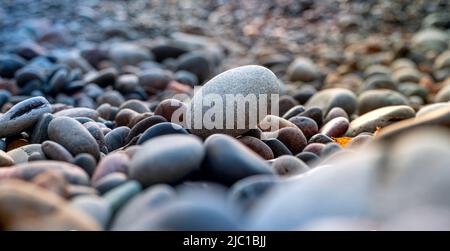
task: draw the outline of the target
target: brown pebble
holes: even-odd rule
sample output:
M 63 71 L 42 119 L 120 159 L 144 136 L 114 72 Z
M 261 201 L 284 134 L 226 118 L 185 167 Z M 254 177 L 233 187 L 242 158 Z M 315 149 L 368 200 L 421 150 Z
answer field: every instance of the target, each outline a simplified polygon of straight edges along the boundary
M 293 156 L 287 155 L 283 155 L 274 160 L 272 166 L 277 173 L 278 175 L 285 176 L 290 176 L 299 174 L 304 173 L 310 170 L 310 168 L 301 160 Z
M 42 150 L 47 158 L 51 160 L 56 160 L 68 162 L 72 163 L 74 159 L 70 152 L 65 148 L 61 145 L 53 141 L 47 140 L 49 141 L 45 141 L 41 144 Z
M 342 117 L 338 117 L 331 120 L 322 127 L 321 132 L 321 133 L 326 135 L 330 137 L 339 137 L 345 134 L 349 126 L 349 122 L 347 118 Z
M 238 140 L 263 158 L 267 160 L 273 159 L 274 155 L 272 151 L 269 146 L 268 146 L 263 142 L 261 140 L 254 137 L 248 136 L 243 136 L 245 137 L 240 137 Z
M 301 130 L 296 127 L 285 127 L 287 128 L 283 128 L 278 131 L 278 136 L 277 138 L 295 155 L 301 152 L 307 144 L 307 140 Z
M 325 147 L 325 144 L 319 143 L 309 143 L 303 150 L 303 152 L 309 152 L 313 153 L 317 155 L 320 155 L 321 150 Z

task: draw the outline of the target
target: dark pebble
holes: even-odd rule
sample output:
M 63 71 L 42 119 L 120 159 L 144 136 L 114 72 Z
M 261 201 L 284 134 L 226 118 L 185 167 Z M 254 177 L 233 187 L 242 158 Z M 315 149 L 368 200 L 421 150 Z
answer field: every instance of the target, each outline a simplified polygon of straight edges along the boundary
M 145 142 L 153 138 L 164 135 L 171 134 L 189 134 L 188 131 L 179 125 L 173 123 L 167 122 L 163 122 L 152 126 L 145 131 L 144 132 L 139 139 L 137 143 L 137 144 L 141 145 Z

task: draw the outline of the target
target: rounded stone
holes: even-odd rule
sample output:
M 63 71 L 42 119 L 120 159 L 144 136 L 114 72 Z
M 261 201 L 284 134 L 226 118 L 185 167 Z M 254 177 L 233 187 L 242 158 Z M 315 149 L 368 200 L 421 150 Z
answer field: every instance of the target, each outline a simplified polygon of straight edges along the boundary
M 125 100 L 121 93 L 117 91 L 113 90 L 111 90 L 105 92 L 96 99 L 97 104 L 99 105 L 107 103 L 111 105 L 112 106 L 119 107 L 123 102 L 124 104 Z
M 310 170 L 310 169 L 307 164 L 306 164 L 301 160 L 300 159 L 293 156 L 285 155 L 277 158 L 276 158 L 272 164 L 272 166 L 278 175 L 283 176 L 289 176 L 301 174 L 306 172 Z
M 320 75 L 320 74 L 317 69 L 317 68 L 311 60 L 307 58 L 298 58 L 290 64 L 287 70 L 287 75 L 289 76 L 289 80 L 291 81 L 295 81 L 310 82 L 316 80 Z
M 62 116 L 74 118 L 77 117 L 85 117 L 90 118 L 94 120 L 97 120 L 99 116 L 98 112 L 96 110 L 89 108 L 82 107 L 79 107 L 75 108 L 65 109 L 55 113 L 54 114 L 55 117 L 60 117 Z
M 70 152 L 61 145 L 55 142 L 51 141 L 45 141 L 41 144 L 42 150 L 47 158 L 52 160 L 56 160 L 68 162 L 72 163 L 74 159 Z
M 338 117 L 333 119 L 327 123 L 321 128 L 320 132 L 325 135 L 331 137 L 339 137 L 345 134 L 347 131 L 349 127 L 349 122 L 347 118 L 342 117 Z
M 307 144 L 307 140 L 300 129 L 296 128 L 288 127 L 287 128 L 283 128 L 278 131 L 278 135 L 277 139 L 281 141 L 294 155 L 297 154 L 303 150 L 303 149 Z
M 149 94 L 154 94 L 163 90 L 166 89 L 167 86 L 172 79 L 172 76 L 167 72 L 163 70 L 159 69 L 154 69 L 150 70 L 147 70 L 140 73 L 138 77 L 139 79 L 139 85 Z
M 119 148 L 124 146 L 127 142 L 126 140 L 131 129 L 125 126 L 121 126 L 114 129 L 107 134 L 106 133 L 105 139 L 105 143 L 107 147 L 109 152 L 111 152 Z
M 143 119 L 134 125 L 131 130 L 127 138 L 127 142 L 131 141 L 132 139 L 142 133 L 146 130 L 154 125 L 164 122 L 168 122 L 167 121 L 164 117 L 158 115 L 154 115 Z
M 408 105 L 409 103 L 406 97 L 399 93 L 395 91 L 389 90 L 372 90 L 362 93 L 358 98 L 358 113 L 361 115 L 381 107 L 399 105 Z
M 313 153 L 317 155 L 320 155 L 320 153 L 325 146 L 325 144 L 321 143 L 310 143 L 304 148 L 303 152 L 309 152 Z
M 375 132 L 377 129 L 377 127 L 382 128 L 386 126 L 391 124 L 396 123 L 401 120 L 404 120 L 415 116 L 415 111 L 408 106 L 389 106 L 377 109 L 367 113 L 357 118 L 351 122 L 348 130 L 346 135 L 351 136 L 355 136 L 363 132 Z
M 316 123 L 319 128 L 322 125 L 323 121 L 323 113 L 321 108 L 317 107 L 312 107 L 310 108 L 309 108 L 305 111 L 299 114 L 298 116 L 308 117 L 309 118 L 313 119 Z
M 125 183 L 109 191 L 102 196 L 103 198 L 109 205 L 113 214 L 115 213 L 122 207 L 132 198 L 138 194 L 142 190 L 142 186 L 139 182 L 132 180 L 134 181 L 128 181 Z
M 435 98 L 435 102 L 446 102 L 450 101 L 450 85 L 446 85 L 448 86 L 444 86 L 436 95 Z
M 109 85 L 114 85 L 118 74 L 117 70 L 113 68 L 107 68 L 101 70 L 97 72 L 92 72 L 92 74 L 87 74 L 84 79 L 85 83 L 92 83 L 96 84 L 101 87 L 105 87 Z
M 301 105 L 296 105 L 283 114 L 282 118 L 283 118 L 288 120 L 293 117 L 296 116 L 305 111 L 305 108 Z
M 33 126 L 38 120 L 40 116 L 46 113 L 51 113 L 52 111 L 51 105 L 49 103 L 44 97 L 34 97 L 25 100 L 15 105 L 2 115 L 0 115 L 0 138 L 12 136 L 21 132 Z
M 110 154 L 109 154 L 102 158 L 98 164 L 93 175 L 92 176 L 92 184 L 96 184 L 97 181 L 106 176 L 112 173 L 120 172 L 121 173 L 128 174 L 129 172 L 129 166 L 130 158 L 125 153 L 121 152 L 115 152 Z
M 297 153 L 296 157 L 303 161 L 305 163 L 310 167 L 311 167 L 320 160 L 319 156 L 314 153 L 310 152 L 302 152 L 298 154 Z
M 198 170 L 205 154 L 205 150 L 201 141 L 195 137 L 187 135 L 165 135 L 150 140 L 144 144 L 133 157 L 130 164 L 129 174 L 131 179 L 136 179 L 146 187 L 158 183 L 176 183 L 181 181 L 188 175 L 194 171 Z M 248 151 L 245 147 L 241 146 Z
M 184 114 L 185 116 L 187 110 L 187 106 L 182 102 L 178 100 L 174 99 L 167 99 L 160 102 L 154 111 L 154 115 L 159 115 L 165 118 L 167 121 L 179 124 L 183 122 L 184 120 Z
M 120 104 L 119 109 L 120 110 L 127 108 L 135 111 L 139 113 L 151 112 L 149 108 L 143 101 L 135 99 L 130 99 Z
M 50 139 L 60 144 L 66 148 L 72 155 L 76 155 L 80 153 L 89 153 L 97 159 L 99 158 L 99 147 L 95 139 L 89 132 L 86 128 L 73 118 L 67 117 L 61 116 L 63 117 L 57 117 L 51 121 L 48 127 L 48 135 Z
M 268 146 L 269 146 L 272 151 L 275 158 L 276 158 L 283 155 L 292 155 L 292 153 L 280 140 L 273 138 L 269 139 L 261 140 Z
M 179 59 L 177 70 L 184 70 L 195 74 L 198 79 L 199 83 L 202 83 L 210 78 L 213 72 L 213 66 L 207 57 L 204 53 L 198 52 L 193 52 L 182 55 Z
M 180 125 L 168 122 L 164 122 L 153 125 L 149 128 L 143 132 L 137 143 L 138 144 L 140 145 L 145 143 L 145 142 L 157 137 L 165 135 L 174 134 L 189 134 L 187 130 L 180 126 Z
M 96 221 L 99 226 L 102 226 L 103 229 L 106 229 L 112 214 L 111 210 L 109 206 L 104 199 L 97 196 L 84 195 L 80 195 L 75 197 L 70 203 L 71 207 L 75 208 L 83 212 L 87 215 L 89 215 L 92 219 Z
M 61 198 L 53 193 L 46 190 L 34 184 L 16 180 L 3 181 L 0 185 L 0 210 L 1 214 L 0 221 L 3 230 L 63 230 L 67 231 L 72 230 L 78 230 L 95 231 L 100 229 L 97 223 L 83 213 L 71 207 Z
M 273 159 L 274 155 L 270 147 L 259 139 L 254 137 L 248 136 L 244 136 L 239 138 L 238 139 L 238 140 L 263 158 L 267 160 Z
M 267 115 L 264 119 L 263 118 L 259 124 L 258 123 L 258 128 L 265 132 L 275 131 L 281 128 L 291 127 L 296 129 L 296 125 L 289 121 L 283 118 L 273 115 Z
M 312 119 L 308 117 L 300 116 L 295 116 L 291 118 L 290 117 L 289 121 L 296 125 L 302 132 L 306 138 L 307 139 L 311 138 L 314 135 L 318 132 L 318 126 L 316 122 Z
M 332 89 L 327 89 L 319 91 L 312 97 L 308 101 L 305 105 L 305 108 L 318 107 L 326 114 L 334 107 L 340 107 L 345 110 L 347 114 L 352 115 L 356 111 L 357 105 L 357 99 L 355 95 L 349 90 L 341 88 L 330 88 Z
M 127 181 L 127 176 L 123 173 L 119 172 L 115 172 L 107 175 L 97 180 L 94 185 L 95 189 L 97 189 L 101 195 L 104 194 L 114 188 L 119 186 L 123 184 Z
M 284 118 L 284 114 L 297 105 L 298 105 L 298 101 L 296 101 L 293 97 L 286 95 L 279 97 L 279 114 L 283 115 Z
M 23 163 L 28 161 L 30 156 L 34 153 L 37 153 L 39 157 L 41 155 L 40 159 L 45 159 L 45 155 L 42 150 L 42 148 L 40 144 L 28 144 L 30 145 L 25 145 L 21 147 L 16 148 L 7 152 L 8 155 L 13 159 L 16 164 L 21 163 Z
M 348 114 L 341 108 L 339 107 L 333 107 L 328 113 L 324 119 L 324 124 L 328 123 L 331 120 L 338 117 L 343 117 L 349 120 Z
M 321 157 L 325 157 L 329 156 L 334 153 L 342 149 L 342 148 L 339 144 L 335 143 L 328 143 L 321 149 L 320 154 Z
M 209 137 L 205 142 L 206 156 L 202 167 L 208 177 L 223 184 L 230 185 L 238 180 L 252 175 L 261 174 L 271 174 L 272 172 L 269 165 L 265 161 L 265 160 L 230 136 L 218 134 Z
M 262 119 L 258 110 L 261 105 L 260 102 L 266 101 L 263 108 L 266 112 L 271 110 L 272 103 L 272 94 L 279 94 L 279 86 L 277 77 L 268 69 L 260 66 L 250 65 L 236 68 L 223 72 L 207 82 L 194 96 L 188 108 L 187 124 L 190 131 L 194 134 L 204 138 L 215 133 L 221 133 L 236 136 L 243 134 L 251 128 L 255 128 L 258 122 Z M 241 97 L 248 97 L 255 97 L 256 104 L 252 104 L 246 109 L 248 102 L 238 102 Z M 230 116 L 231 111 L 235 117 L 232 121 L 228 121 Z M 210 108 L 210 101 L 218 102 Z M 196 123 L 211 119 L 210 123 Z M 214 115 L 214 124 L 211 117 Z M 231 96 L 234 100 L 229 100 Z M 202 118 L 197 118 L 199 114 Z M 221 113 L 223 116 L 219 118 Z
M 0 150 L 0 167 L 2 167 L 11 166 L 15 164 L 14 160 L 7 154 L 2 150 Z
M 73 163 L 78 166 L 82 169 L 91 177 L 96 169 L 97 163 L 94 157 L 91 155 L 87 153 L 82 153 L 75 156 L 74 161 Z

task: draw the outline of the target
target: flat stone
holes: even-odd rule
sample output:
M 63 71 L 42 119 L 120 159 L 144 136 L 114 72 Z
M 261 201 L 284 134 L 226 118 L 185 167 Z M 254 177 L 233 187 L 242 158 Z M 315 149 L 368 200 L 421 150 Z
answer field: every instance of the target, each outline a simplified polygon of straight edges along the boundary
M 383 89 L 379 90 L 370 90 L 362 93 L 358 98 L 358 113 L 361 115 L 376 109 L 387 106 L 404 105 L 408 105 L 409 103 L 406 97 L 399 93 L 395 91 L 391 90 L 386 90 Z

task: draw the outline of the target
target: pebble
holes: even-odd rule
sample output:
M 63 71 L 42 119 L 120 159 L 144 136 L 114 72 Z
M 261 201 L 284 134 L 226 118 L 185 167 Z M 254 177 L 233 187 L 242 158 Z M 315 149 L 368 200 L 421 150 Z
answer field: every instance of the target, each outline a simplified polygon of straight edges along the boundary
M 320 155 L 320 153 L 325 146 L 325 143 L 310 143 L 304 148 L 303 152 L 309 152 L 313 153 L 317 155 Z
M 313 143 L 321 143 L 325 144 L 331 142 L 333 142 L 333 139 L 326 135 L 321 133 L 317 133 L 309 139 L 308 144 Z
M 170 186 L 165 184 L 158 184 L 149 187 L 137 195 L 132 198 L 118 211 L 113 223 L 112 224 L 112 230 L 125 230 L 132 226 L 141 220 L 140 215 L 147 214 L 155 210 L 161 206 L 172 200 L 176 197 L 176 193 L 174 189 Z
M 49 103 L 45 98 L 41 97 L 34 97 L 25 100 L 15 105 L 11 108 L 4 114 L 0 116 L 0 138 L 12 136 L 21 132 L 26 129 L 31 127 L 38 121 L 39 117 L 43 114 L 52 112 L 52 109 Z
M 101 197 L 108 203 L 110 208 L 111 208 L 112 214 L 116 212 L 123 206 L 134 196 L 138 194 L 142 189 L 141 185 L 139 182 L 132 180 L 133 181 L 128 181 L 125 183 L 109 191 Z
M 0 167 L 4 167 L 11 166 L 15 164 L 14 160 L 7 154 L 2 150 L 0 150 Z
M 297 58 L 295 61 L 290 64 L 287 70 L 287 74 L 289 77 L 290 81 L 295 81 L 310 82 L 316 80 L 319 76 L 320 74 L 316 67 L 310 59 L 306 58 Z
M 280 117 L 273 115 L 267 115 L 264 119 L 263 118 L 259 124 L 258 123 L 258 128 L 265 132 L 275 131 L 282 128 L 289 127 L 296 128 L 296 125 L 291 122 L 290 121 Z
M 62 110 L 58 112 L 54 113 L 55 118 L 56 117 L 60 117 L 62 116 L 74 118 L 79 117 L 85 117 L 90 118 L 94 120 L 97 120 L 99 116 L 98 112 L 96 110 L 88 108 L 80 107 L 76 108 L 73 108 Z
M 61 116 L 62 117 L 57 117 L 51 121 L 48 127 L 48 133 L 49 139 L 58 143 L 65 147 L 72 155 L 76 155 L 80 153 L 87 153 L 91 154 L 94 158 L 99 159 L 99 147 L 95 139 L 89 132 L 86 128 L 74 119 L 69 117 Z
M 272 172 L 269 165 L 258 155 L 246 147 L 241 144 L 236 140 L 229 136 L 217 134 L 209 137 L 205 142 L 206 155 L 203 164 L 202 168 L 210 178 L 224 184 L 229 185 L 241 179 L 252 175 L 261 174 L 271 174 Z
M 263 158 L 267 160 L 273 159 L 274 155 L 270 147 L 268 146 L 263 142 L 259 139 L 251 136 L 244 136 L 239 138 L 238 139 L 238 140 L 249 148 Z
M 322 148 L 319 155 L 322 157 L 326 157 L 329 156 L 334 153 L 342 149 L 340 145 L 336 143 L 328 143 Z
M 301 160 L 310 167 L 313 167 L 315 163 L 319 161 L 319 156 L 311 152 L 302 152 L 298 154 L 295 157 L 299 158 Z
M 307 117 L 313 119 L 316 123 L 318 127 L 322 126 L 323 120 L 323 114 L 322 109 L 321 109 L 317 107 L 312 107 L 299 114 L 298 116 Z
M 351 122 L 346 134 L 349 136 L 355 136 L 363 132 L 375 132 L 377 127 L 382 128 L 387 126 L 393 123 L 398 123 L 398 121 L 407 119 L 411 118 L 415 116 L 415 111 L 408 106 L 389 106 L 376 109 L 361 116 Z
M 278 175 L 283 176 L 291 176 L 301 174 L 306 172 L 310 170 L 310 169 L 303 161 L 298 158 L 297 158 L 293 156 L 285 155 L 277 158 L 276 158 L 272 164 L 272 166 Z
M 279 140 L 275 138 L 273 138 L 269 139 L 261 140 L 268 146 L 269 146 L 272 151 L 275 158 L 276 158 L 283 155 L 292 155 L 292 152 Z
M 291 108 L 294 108 L 297 104 L 298 106 L 298 101 L 296 101 L 293 97 L 286 95 L 279 97 L 279 114 L 283 115 L 284 118 L 284 114 L 288 112 Z
M 145 187 L 159 183 L 176 183 L 182 181 L 188 175 L 194 171 L 198 170 L 205 154 L 205 149 L 200 140 L 193 136 L 181 134 L 169 135 L 160 136 L 146 142 L 142 146 L 133 157 L 130 163 L 129 175 L 131 179 L 136 179 Z M 243 147 L 246 151 L 250 151 Z
M 0 208 L 2 219 L 9 219 L 2 221 L 2 228 L 6 230 L 58 230 L 62 231 L 77 230 L 94 231 L 101 230 L 99 226 L 87 216 L 81 212 L 71 207 L 62 199 L 58 196 L 34 184 L 16 180 L 3 181 L 0 185 Z M 26 207 L 21 205 L 27 205 Z
M 34 153 L 38 153 L 40 157 L 40 159 L 45 159 L 45 155 L 42 150 L 42 148 L 40 144 L 28 144 L 30 145 L 25 145 L 18 148 L 16 148 L 7 152 L 8 155 L 13 159 L 16 164 L 20 163 L 24 163 L 28 161 L 29 157 Z
M 119 148 L 124 146 L 127 142 L 126 140 L 131 130 L 127 127 L 126 126 L 122 126 L 114 129 L 107 134 L 106 135 L 104 140 L 109 152 L 111 152 Z
M 189 134 L 187 130 L 180 126 L 180 125 L 168 122 L 162 122 L 152 126 L 143 132 L 137 143 L 137 144 L 141 145 L 150 140 L 154 138 L 159 137 L 164 135 L 177 134 Z
M 291 127 L 286 127 L 288 128 L 283 128 L 276 132 L 278 135 L 277 139 L 281 141 L 294 155 L 297 154 L 303 150 L 303 149 L 307 144 L 307 140 L 306 138 L 300 129 Z
M 448 86 L 444 86 L 436 95 L 435 98 L 435 102 L 446 102 L 450 101 L 450 85 L 446 85 Z
M 162 101 L 161 101 L 156 108 L 154 112 L 154 115 L 158 115 L 164 117 L 167 121 L 179 124 L 182 124 L 187 110 L 187 106 L 185 104 L 178 100 L 174 99 L 167 99 Z
M 358 113 L 361 115 L 376 109 L 387 106 L 404 105 L 408 105 L 409 103 L 406 97 L 399 93 L 395 91 L 389 90 L 371 90 L 363 93 L 358 97 Z
M 342 108 L 338 107 L 335 107 L 331 109 L 325 117 L 323 123 L 325 124 L 329 122 L 331 120 L 338 117 L 342 117 L 347 119 L 348 121 L 349 119 L 348 115 Z
M 334 107 L 340 107 L 345 110 L 347 114 L 352 115 L 356 111 L 357 107 L 357 99 L 354 93 L 349 90 L 341 88 L 330 88 L 332 89 L 327 89 L 319 91 L 315 95 L 311 97 L 305 105 L 306 108 L 317 107 L 321 109 L 325 114 Z
M 48 159 L 53 160 L 63 161 L 71 163 L 75 160 L 74 159 L 70 152 L 61 145 L 55 142 L 51 141 L 45 141 L 41 144 L 42 150 L 43 152 Z
M 103 199 L 97 196 L 84 195 L 80 195 L 75 197 L 74 199 L 70 201 L 70 205 L 75 208 L 83 212 L 91 217 L 91 219 L 95 220 L 98 225 L 102 227 L 102 229 L 106 229 L 110 219 L 112 215 L 111 209 L 107 202 Z
M 124 173 L 118 172 L 113 172 L 97 180 L 94 185 L 94 188 L 98 190 L 101 195 L 102 195 L 109 191 L 110 190 L 127 182 L 127 177 Z
M 322 127 L 320 131 L 323 134 L 329 137 L 340 137 L 346 133 L 349 127 L 349 122 L 347 118 L 343 117 L 338 117 L 331 120 Z
M 450 103 L 446 102 L 442 102 L 440 103 L 436 103 L 423 106 L 417 113 L 416 116 L 419 117 L 433 112 L 438 110 L 445 109 L 449 107 L 450 107 Z
M 155 69 L 151 70 L 147 70 L 143 72 L 141 72 L 138 76 L 138 81 L 140 86 L 149 94 L 153 94 L 158 92 L 164 90 L 172 79 L 172 76 L 171 76 L 165 71 L 158 69 Z
M 134 99 L 130 99 L 120 104 L 119 109 L 120 110 L 127 108 L 139 113 L 151 112 L 149 108 L 145 103 L 140 100 Z
M 305 108 L 301 105 L 297 105 L 291 108 L 283 114 L 282 118 L 288 120 L 293 117 L 296 116 L 305 111 Z
M 199 83 L 203 83 L 211 77 L 213 69 L 208 58 L 202 53 L 196 52 L 187 53 L 182 55 L 178 60 L 177 71 L 184 70 L 195 74 L 199 82 Z
M 97 163 L 94 157 L 91 155 L 87 153 L 82 153 L 77 155 L 76 155 L 73 163 L 78 166 L 86 172 L 89 176 L 90 177 L 92 176 L 96 168 Z
M 130 167 L 129 168 L 130 162 L 130 158 L 125 153 L 119 152 L 109 154 L 101 159 L 96 168 L 92 176 L 92 183 L 96 185 L 96 182 L 109 174 L 119 172 L 128 175 Z
M 167 122 L 167 120 L 163 117 L 158 115 L 154 115 L 143 119 L 134 125 L 131 129 L 127 137 L 127 142 L 129 142 L 135 137 L 144 132 L 149 128 L 155 125 L 160 123 Z
M 250 94 L 255 95 L 257 100 L 261 99 L 261 94 L 266 95 L 267 110 L 270 110 L 270 105 L 272 101 L 271 95 L 279 93 L 279 86 L 277 77 L 268 69 L 260 66 L 248 65 L 236 68 L 223 72 L 207 82 L 203 86 L 194 96 L 188 107 L 187 125 L 190 132 L 200 137 L 205 138 L 215 133 L 222 133 L 234 136 L 240 135 L 252 128 L 256 127 L 257 123 L 262 119 L 259 112 L 254 111 L 250 111 L 244 107 L 239 106 L 236 100 L 226 102 L 226 95 L 242 95 L 245 97 Z M 203 119 L 207 119 L 206 114 L 211 109 L 204 109 L 209 104 L 205 104 L 203 98 L 213 94 L 219 95 L 221 99 L 223 110 L 217 112 L 223 113 L 222 121 L 217 121 L 212 129 L 205 129 L 205 124 L 195 125 L 198 120 L 196 113 L 201 114 Z M 228 129 L 226 125 L 232 123 L 227 123 L 226 108 L 231 105 L 233 106 L 234 121 L 233 128 Z M 255 116 L 257 114 L 257 121 L 246 119 L 244 124 L 241 120 L 250 116 Z M 242 110 L 246 114 L 237 114 Z M 220 127 L 226 129 L 219 129 Z M 240 128 L 242 125 L 243 129 Z

